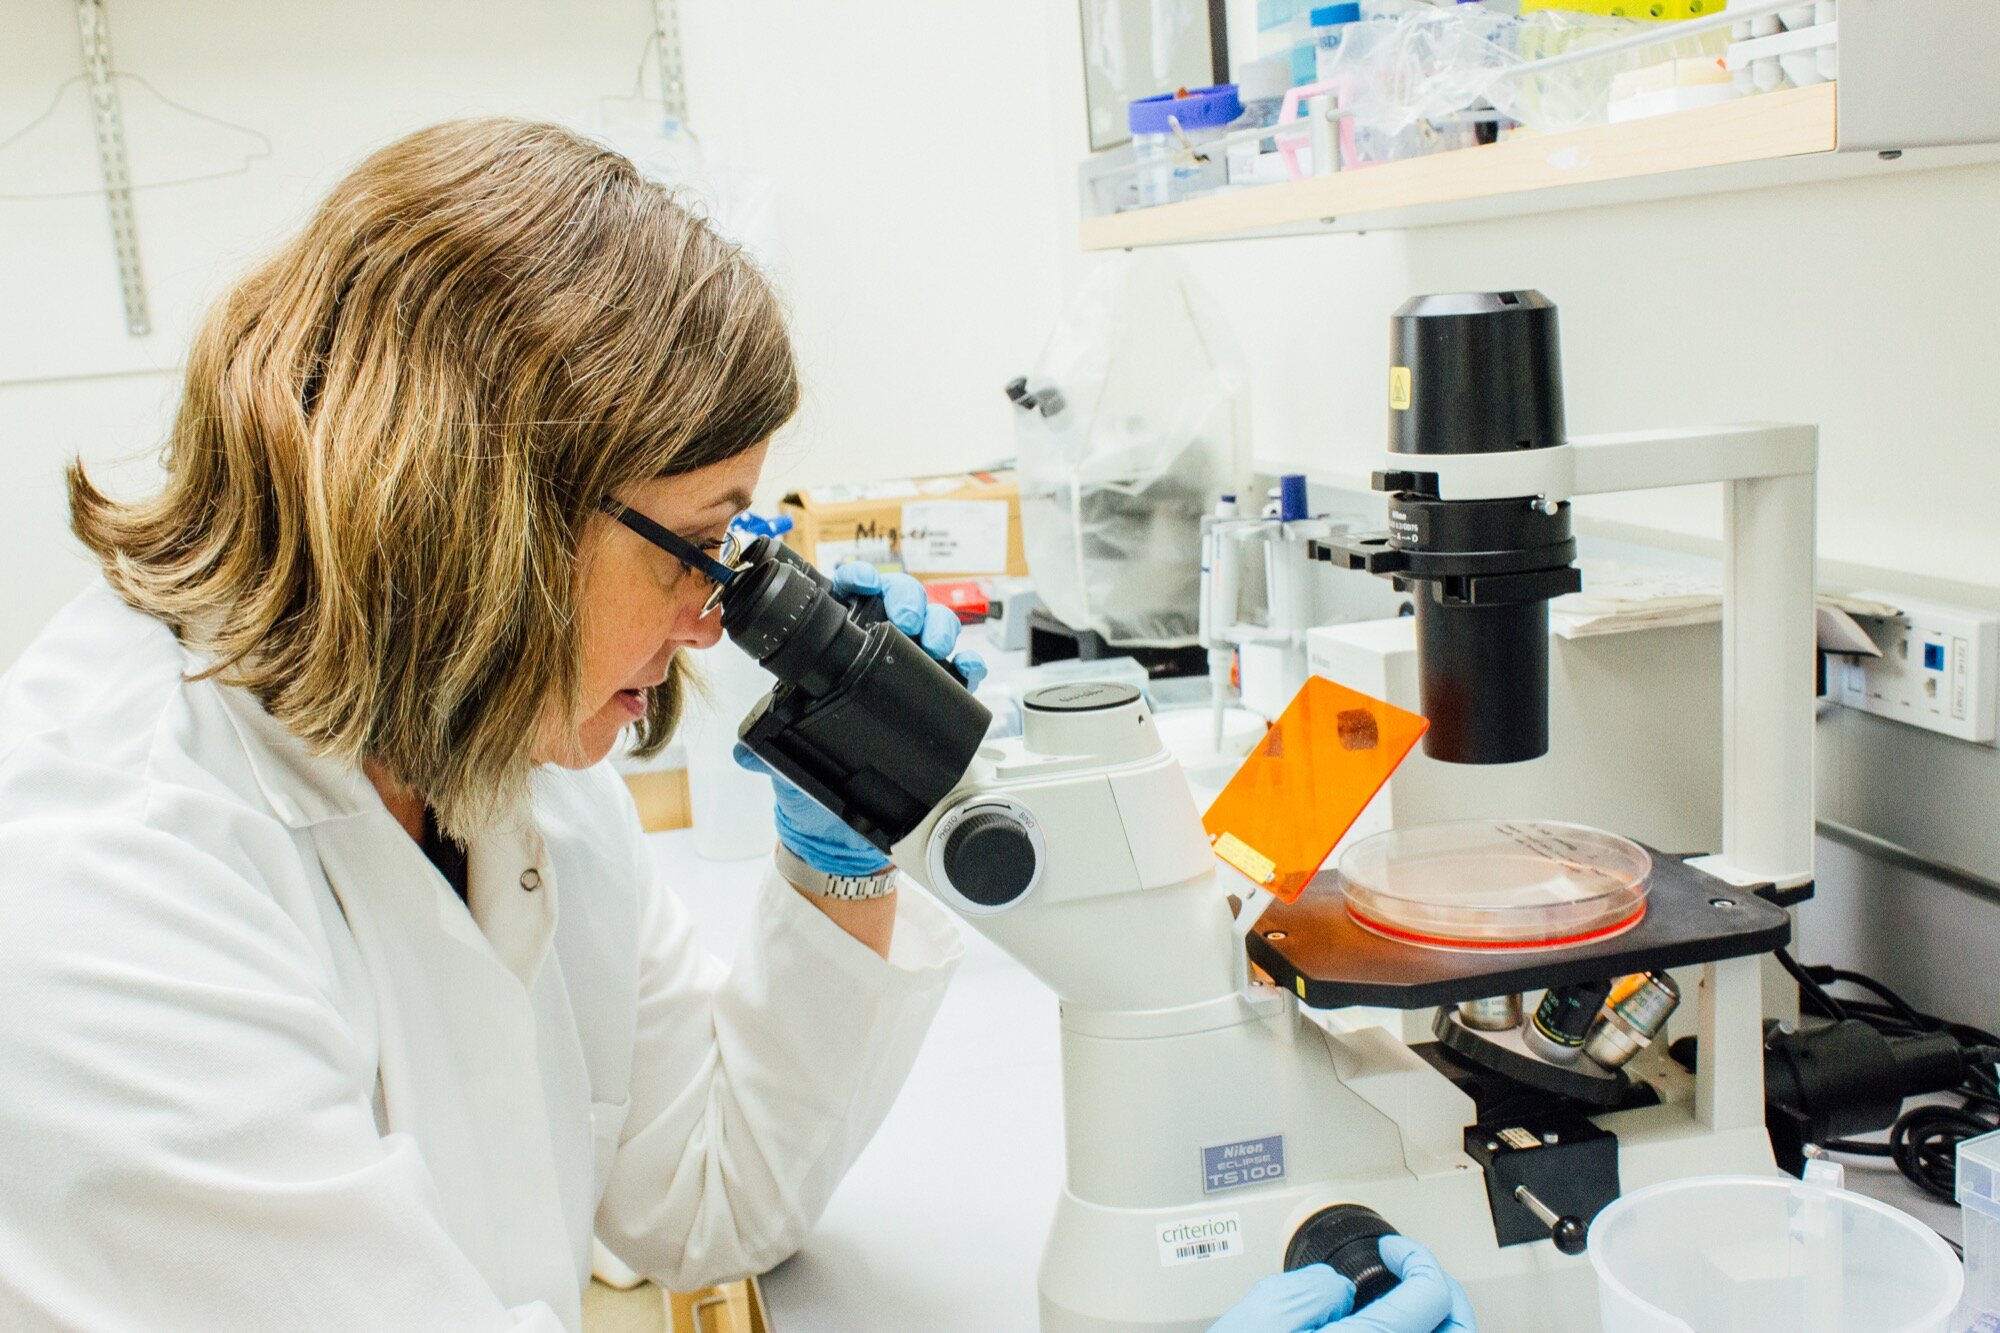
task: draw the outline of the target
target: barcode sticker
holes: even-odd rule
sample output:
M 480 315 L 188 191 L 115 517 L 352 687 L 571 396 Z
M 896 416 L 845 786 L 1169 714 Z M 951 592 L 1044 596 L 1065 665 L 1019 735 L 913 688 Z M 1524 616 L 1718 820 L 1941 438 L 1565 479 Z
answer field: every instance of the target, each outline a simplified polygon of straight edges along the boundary
M 1162 1224 L 1157 1229 L 1161 1266 L 1171 1266 L 1226 1257 L 1244 1251 L 1239 1213 L 1230 1212 L 1187 1218 Z

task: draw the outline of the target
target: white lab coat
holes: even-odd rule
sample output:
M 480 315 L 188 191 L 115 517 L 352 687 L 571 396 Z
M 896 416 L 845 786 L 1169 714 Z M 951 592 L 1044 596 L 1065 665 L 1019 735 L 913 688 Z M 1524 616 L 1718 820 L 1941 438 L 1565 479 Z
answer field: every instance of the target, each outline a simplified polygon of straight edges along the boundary
M 183 678 L 196 665 L 161 624 L 126 607 L 100 582 L 59 615 L 0 683 L 0 1329 L 576 1330 L 594 1233 L 636 1270 L 683 1289 L 769 1267 L 796 1248 L 902 1083 L 960 950 L 954 924 L 925 894 L 902 892 L 892 960 L 884 962 L 769 875 L 751 939 L 728 970 L 699 947 L 680 902 L 660 888 L 629 798 L 610 767 L 537 775 L 532 827 L 471 843 L 468 911 L 355 769 L 312 757 L 243 690 Z

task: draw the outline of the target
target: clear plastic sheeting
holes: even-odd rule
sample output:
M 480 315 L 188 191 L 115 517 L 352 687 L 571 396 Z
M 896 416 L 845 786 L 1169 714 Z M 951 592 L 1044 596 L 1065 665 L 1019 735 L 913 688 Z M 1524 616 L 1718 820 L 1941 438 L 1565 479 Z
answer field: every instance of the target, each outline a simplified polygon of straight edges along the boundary
M 1219 308 L 1176 256 L 1148 253 L 1116 256 L 1093 271 L 1064 312 L 1027 383 L 1028 399 L 1016 406 L 1017 470 L 1025 554 L 1038 594 L 1053 615 L 1073 628 L 1091 630 L 1120 645 L 1178 647 L 1196 640 L 1201 521 L 1221 493 L 1238 491 L 1249 480 L 1248 362 Z
M 1328 57 L 1320 78 L 1335 85 L 1335 105 L 1347 110 L 1361 139 L 1395 141 L 1424 129 L 1450 125 L 1480 104 L 1537 132 L 1561 132 L 1604 121 L 1612 78 L 1623 71 L 1676 58 L 1719 54 L 1728 42 L 1726 30 L 1677 38 L 1671 25 L 1558 11 L 1509 16 L 1473 3 L 1444 8 L 1412 0 L 1384 0 L 1370 6 L 1371 18 L 1348 26 L 1340 47 Z M 1531 63 L 1644 31 L 1657 31 L 1660 41 L 1636 49 L 1523 74 L 1515 71 Z M 1362 158 L 1374 161 L 1408 152 L 1370 154 L 1364 147 Z

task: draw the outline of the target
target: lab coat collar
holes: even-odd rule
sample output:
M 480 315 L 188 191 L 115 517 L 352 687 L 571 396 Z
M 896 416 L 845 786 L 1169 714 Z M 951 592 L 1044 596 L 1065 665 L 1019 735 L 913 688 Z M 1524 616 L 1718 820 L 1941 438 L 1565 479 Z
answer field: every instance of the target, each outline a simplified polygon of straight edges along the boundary
M 210 691 L 234 731 L 255 780 L 276 817 L 292 829 L 305 829 L 333 819 L 384 810 L 378 794 L 357 765 L 315 754 L 268 711 L 248 689 L 225 684 L 212 677 L 194 687 Z M 207 669 L 209 664 L 189 653 L 189 675 Z
M 556 923 L 556 883 L 542 838 L 525 809 L 515 825 L 480 834 L 468 842 L 468 890 L 465 904 L 422 861 L 421 851 L 395 822 L 359 766 L 312 753 L 305 743 L 275 719 L 249 691 L 210 679 L 202 685 L 212 693 L 233 730 L 257 785 L 277 818 L 294 830 L 311 831 L 340 820 L 357 819 L 367 828 L 363 839 L 380 838 L 378 855 L 388 855 L 410 865 L 414 874 L 399 878 L 399 892 L 415 892 L 419 883 L 429 887 L 427 915 L 445 935 L 474 950 L 496 956 L 526 987 L 532 987 L 552 940 Z M 202 670 L 201 660 L 189 654 L 190 670 Z

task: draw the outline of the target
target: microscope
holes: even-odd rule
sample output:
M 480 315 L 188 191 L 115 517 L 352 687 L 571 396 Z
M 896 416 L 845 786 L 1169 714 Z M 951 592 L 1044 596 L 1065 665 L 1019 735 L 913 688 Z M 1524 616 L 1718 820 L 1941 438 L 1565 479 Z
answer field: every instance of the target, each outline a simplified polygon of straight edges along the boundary
M 1775 1172 L 1764 1122 L 1761 957 L 1790 939 L 1786 906 L 1811 891 L 1815 430 L 1786 424 L 1567 439 L 1553 304 L 1531 291 L 1419 297 L 1392 323 L 1389 456 L 1374 485 L 1389 494 L 1389 532 L 1317 547 L 1315 556 L 1389 577 L 1415 597 L 1428 753 L 1458 763 L 1509 763 L 1543 754 L 1547 745 L 1547 601 L 1577 586 L 1569 500 L 1586 493 L 1719 481 L 1725 484 L 1724 845 L 1688 860 L 1658 851 L 1645 919 L 1614 939 L 1504 955 L 1417 948 L 1362 931 L 1326 892 L 1283 903 L 1215 855 L 1190 791 L 1136 690 L 1083 682 L 1028 694 L 1019 738 L 985 739 L 985 709 L 890 626 L 863 624 L 829 597 L 825 580 L 769 542 L 753 548 L 723 596 L 724 628 L 781 682 L 743 724 L 744 743 L 885 851 L 908 874 L 1051 987 L 1060 1004 L 1067 1166 L 1038 1279 L 1044 1333 L 1199 1333 L 1268 1272 L 1326 1260 L 1355 1280 L 1363 1303 L 1393 1285 L 1374 1246 L 1390 1230 L 1421 1240 L 1464 1285 L 1486 1333 L 1582 1333 L 1599 1328 L 1596 1283 L 1582 1251 L 1591 1216 L 1623 1191 L 1691 1174 Z M 1691 1069 L 1656 1043 L 1607 1081 L 1541 1075 L 1448 1021 L 1459 1002 L 1669 968 L 1680 973 Z M 1438 1042 L 1410 1044 L 1381 1025 L 1337 1030 L 1308 1013 L 1361 1005 L 1437 1013 Z

